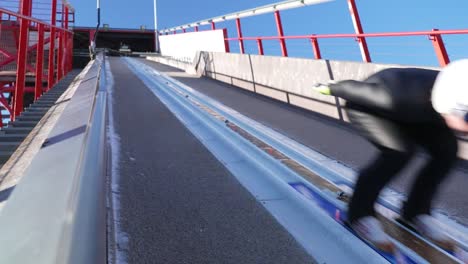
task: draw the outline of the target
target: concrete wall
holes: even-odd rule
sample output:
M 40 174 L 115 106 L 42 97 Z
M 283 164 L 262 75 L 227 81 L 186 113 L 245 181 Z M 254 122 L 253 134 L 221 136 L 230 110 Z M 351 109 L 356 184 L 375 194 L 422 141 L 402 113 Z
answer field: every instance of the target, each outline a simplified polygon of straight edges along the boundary
M 251 55 L 224 53 L 198 52 L 192 64 L 188 63 L 177 63 L 166 58 L 153 58 L 153 60 L 171 65 L 192 74 L 202 75 L 260 94 L 343 121 L 349 122 L 343 109 L 345 101 L 335 97 L 322 95 L 313 91 L 312 86 L 317 83 L 332 80 L 338 81 L 348 79 L 360 80 L 384 68 L 399 67 L 415 67 L 411 66 L 341 61 L 318 60 Z M 468 142 L 460 140 L 460 156 L 468 160 Z
M 220 53 L 203 53 L 199 54 L 202 62 L 195 64 L 197 73 L 224 82 L 301 107 L 338 119 L 346 120 L 345 114 L 341 109 L 344 103 L 341 99 L 328 96 L 324 96 L 313 91 L 312 87 L 314 84 L 331 80 L 362 79 L 382 69 L 392 67 L 406 67 L 399 65 L 369 64 L 369 63 L 291 58 L 267 56 Z

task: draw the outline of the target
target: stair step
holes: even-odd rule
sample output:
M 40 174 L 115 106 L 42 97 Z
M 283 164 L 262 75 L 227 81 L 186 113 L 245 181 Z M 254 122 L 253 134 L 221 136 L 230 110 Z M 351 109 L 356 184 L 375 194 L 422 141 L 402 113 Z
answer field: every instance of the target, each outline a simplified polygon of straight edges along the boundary
M 58 89 L 55 91 L 50 91 L 46 93 L 43 94 L 43 96 L 48 95 L 58 95 L 62 94 L 65 90 L 66 89 Z
M 0 151 L 13 151 L 17 149 L 21 143 L 22 142 L 0 142 Z
M 53 96 L 57 97 L 61 95 L 62 94 L 64 93 L 62 92 L 55 92 L 53 93 L 46 93 L 41 96 L 41 98 L 45 96 Z
M 54 103 L 59 99 L 53 98 L 42 98 L 38 99 L 35 103 L 44 102 L 50 102 Z
M 33 127 L 5 127 L 7 128 L 2 128 L 0 131 L 4 132 L 6 134 L 29 134 L 33 129 Z
M 0 144 L 2 144 L 2 142 L 21 142 L 25 139 L 27 135 L 25 134 L 0 134 Z
M 52 107 L 55 103 L 53 102 L 37 102 L 33 104 L 29 107 L 44 107 L 48 108 Z
M 24 116 L 25 115 L 18 117 L 17 117 L 15 122 L 18 121 L 24 122 L 22 121 L 31 122 L 36 122 L 36 123 L 40 121 L 42 118 L 42 116 L 33 115 L 27 116 L 28 115 Z
M 31 108 L 27 108 L 24 112 L 25 113 L 45 113 L 51 108 L 45 107 L 29 107 Z
M 59 97 L 55 96 L 52 97 L 52 96 L 48 97 L 43 97 L 39 98 L 37 102 L 55 102 L 57 101 Z
M 54 104 L 57 100 L 54 99 L 52 100 L 53 99 L 49 100 L 50 99 L 42 100 L 41 99 L 37 100 L 37 101 L 33 103 L 33 105 L 38 104 L 42 104 L 47 103 Z
M 26 112 L 27 111 L 23 112 L 22 112 L 20 117 L 23 116 L 33 116 L 40 117 L 44 116 L 45 113 L 37 112 L 28 112 L 30 111 Z
M 10 126 L 15 127 L 34 127 L 36 126 L 38 122 L 34 121 L 26 121 L 17 120 L 17 121 L 12 122 L 8 125 Z
M 0 163 L 6 163 L 12 155 L 15 152 L 13 151 L 0 151 Z

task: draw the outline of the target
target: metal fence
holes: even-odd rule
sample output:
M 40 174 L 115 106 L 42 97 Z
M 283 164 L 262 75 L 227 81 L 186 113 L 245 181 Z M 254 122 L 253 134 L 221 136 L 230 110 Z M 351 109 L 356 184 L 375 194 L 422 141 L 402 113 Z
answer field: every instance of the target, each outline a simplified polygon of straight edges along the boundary
M 72 68 L 73 32 L 67 29 L 74 20 L 74 10 L 66 1 L 52 0 L 39 2 L 30 0 L 0 0 L 0 103 L 9 116 L 11 121 L 21 114 L 25 107 L 40 97 L 43 93 L 48 91 L 69 72 Z M 2 120 L 0 126 L 4 125 Z
M 70 24 L 74 24 L 74 10 L 72 6 L 65 0 L 59 0 L 55 1 L 51 0 L 33 0 L 31 3 L 31 8 L 28 16 L 35 19 L 40 20 L 47 23 L 52 24 L 53 18 L 52 13 L 55 9 L 55 17 L 57 25 L 61 27 L 65 27 L 65 21 L 66 9 L 68 9 L 68 13 L 69 15 L 68 19 Z M 0 7 L 7 10 L 18 13 L 21 13 L 21 8 L 22 0 L 0 0 Z
M 286 35 L 283 29 L 283 24 L 280 12 L 284 10 L 288 9 L 329 2 L 328 0 L 289 0 L 264 6 L 195 22 L 159 31 L 159 35 L 166 34 L 175 34 L 191 32 L 196 32 L 205 27 L 205 30 L 212 30 L 225 26 L 230 29 L 231 37 L 225 37 L 226 45 L 226 50 L 231 52 L 248 53 L 256 53 L 260 55 L 272 55 L 273 45 L 279 52 L 275 53 L 286 57 L 290 56 L 300 44 L 300 49 L 307 49 L 307 51 L 314 59 L 333 59 L 328 56 L 323 56 L 325 51 L 329 54 L 337 51 L 337 47 L 324 47 L 328 40 L 347 41 L 338 47 L 340 49 L 351 46 L 354 39 L 359 49 L 361 59 L 365 62 L 373 62 L 372 58 L 382 54 L 378 52 L 370 52 L 367 41 L 371 38 L 374 39 L 383 38 L 387 41 L 390 38 L 402 38 L 406 39 L 405 44 L 401 45 L 401 49 L 406 49 L 408 43 L 415 40 L 422 41 L 426 39 L 428 48 L 432 46 L 439 65 L 444 66 L 450 62 L 449 56 L 442 36 L 453 36 L 457 35 L 464 38 L 468 37 L 468 29 L 452 30 L 445 30 L 431 29 L 424 31 L 369 33 L 365 33 L 362 26 L 357 5 L 355 0 L 347 0 L 350 15 L 353 25 L 354 33 L 339 34 L 320 34 Z M 264 36 L 244 36 L 241 20 L 250 17 L 268 14 L 274 13 L 274 21 L 276 25 L 276 35 Z M 397 50 L 393 49 L 390 55 L 398 55 Z M 235 25 L 226 24 L 227 21 L 234 21 Z M 341 51 L 345 53 L 351 53 L 349 49 Z M 416 54 L 405 54 L 405 56 L 411 56 Z M 335 50 L 331 52 L 327 52 L 331 49 Z M 426 49 L 423 45 L 421 49 Z

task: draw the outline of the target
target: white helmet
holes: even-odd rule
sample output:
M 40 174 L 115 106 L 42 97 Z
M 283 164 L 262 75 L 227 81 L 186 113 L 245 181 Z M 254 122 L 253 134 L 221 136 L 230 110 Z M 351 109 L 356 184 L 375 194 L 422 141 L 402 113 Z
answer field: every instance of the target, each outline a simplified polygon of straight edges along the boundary
M 437 112 L 444 114 L 453 114 L 466 119 L 468 111 L 468 59 L 462 59 L 450 63 L 440 71 L 436 79 L 432 92 L 432 105 Z

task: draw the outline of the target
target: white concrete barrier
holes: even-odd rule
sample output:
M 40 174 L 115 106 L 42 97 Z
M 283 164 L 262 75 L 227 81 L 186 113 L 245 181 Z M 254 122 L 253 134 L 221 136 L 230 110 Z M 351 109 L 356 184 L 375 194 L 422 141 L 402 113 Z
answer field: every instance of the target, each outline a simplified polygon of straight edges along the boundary
M 226 31 L 222 29 L 217 30 L 203 31 L 171 35 L 163 35 L 159 36 L 161 55 L 174 58 L 192 61 L 199 50 L 211 52 L 226 52 L 227 48 L 225 40 Z
M 75 89 L 62 98 L 62 102 L 69 100 L 41 148 L 32 159 L 21 180 L 17 185 L 0 214 L 0 263 L 71 264 L 94 263 L 106 263 L 107 256 L 106 243 L 106 161 L 106 104 L 107 94 L 105 84 L 104 54 L 99 54 L 96 60 L 90 62 L 83 72 L 75 80 L 77 86 L 68 89 Z

